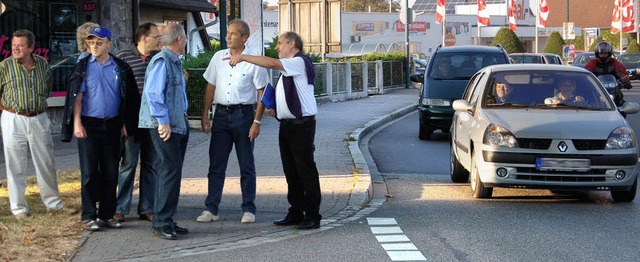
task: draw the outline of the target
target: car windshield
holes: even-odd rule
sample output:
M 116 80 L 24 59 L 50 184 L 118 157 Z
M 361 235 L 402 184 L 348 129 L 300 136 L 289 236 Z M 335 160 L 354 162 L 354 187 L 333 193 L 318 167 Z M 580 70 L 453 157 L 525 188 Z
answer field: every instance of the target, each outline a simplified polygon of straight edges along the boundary
M 511 56 L 515 62 L 516 61 L 518 63 L 544 63 L 541 56 L 529 56 L 521 55 L 517 55 L 515 56 Z
M 604 110 L 613 110 L 614 108 L 608 93 L 598 84 L 598 79 L 589 73 L 546 71 L 513 71 L 509 72 L 500 72 L 493 75 L 488 82 L 488 86 L 483 97 L 483 108 L 523 108 L 561 109 Z
M 507 63 L 505 56 L 500 53 L 457 53 L 453 54 L 445 53 L 437 54 L 430 59 L 434 59 L 432 67 L 430 71 L 429 77 L 433 79 L 457 79 L 468 80 L 478 71 L 482 68 L 490 65 Z
M 640 55 L 623 55 L 621 56 L 620 57 L 620 62 L 627 63 L 639 63 L 640 61 Z
M 580 54 L 576 56 L 573 63 L 584 64 L 586 64 L 590 59 L 595 57 L 595 55 L 593 54 Z

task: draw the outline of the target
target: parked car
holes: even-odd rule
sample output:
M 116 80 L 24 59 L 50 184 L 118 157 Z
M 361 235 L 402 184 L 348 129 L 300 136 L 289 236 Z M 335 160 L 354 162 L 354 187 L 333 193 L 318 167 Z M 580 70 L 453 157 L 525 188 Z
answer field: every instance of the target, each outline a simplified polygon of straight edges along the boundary
M 593 58 L 595 58 L 595 53 L 593 52 L 581 52 L 583 53 L 576 54 L 576 55 L 572 63 L 570 64 L 573 66 L 580 67 L 584 68 L 587 62 Z
M 640 74 L 639 76 L 640 70 L 640 53 L 635 53 L 633 54 L 625 54 L 621 55 L 618 59 L 625 67 L 626 68 L 631 79 L 634 80 L 640 79 Z
M 550 63 L 547 60 L 546 56 L 540 53 L 512 53 L 508 55 L 517 63 L 533 63 L 546 64 Z
M 610 191 L 615 202 L 629 202 L 635 198 L 639 168 L 637 139 L 633 130 L 618 111 L 630 114 L 640 112 L 640 104 L 628 101 L 620 108 L 616 107 L 605 89 L 594 75 L 582 68 L 555 65 L 513 64 L 486 67 L 472 77 L 462 98 L 453 102 L 455 112 L 451 129 L 451 179 L 455 182 L 466 182 L 470 178 L 471 191 L 476 198 L 491 198 L 494 187 L 575 190 L 593 190 Z M 505 101 L 498 103 L 496 87 L 510 86 L 511 90 Z M 558 86 L 566 93 L 573 93 L 572 100 L 559 103 Z
M 556 54 L 550 53 L 542 53 L 543 57 L 544 55 L 548 63 L 549 64 L 557 64 L 562 65 L 563 63 L 562 57 Z
M 488 65 L 509 63 L 509 56 L 501 46 L 452 46 L 450 47 L 438 47 L 433 53 L 427 63 L 426 73 L 412 75 L 410 80 L 423 84 L 420 92 L 418 109 L 419 113 L 419 140 L 430 140 L 433 132 L 438 129 L 448 133 L 451 125 L 451 120 L 454 112 L 451 106 L 453 100 L 461 98 L 469 79 L 479 70 Z

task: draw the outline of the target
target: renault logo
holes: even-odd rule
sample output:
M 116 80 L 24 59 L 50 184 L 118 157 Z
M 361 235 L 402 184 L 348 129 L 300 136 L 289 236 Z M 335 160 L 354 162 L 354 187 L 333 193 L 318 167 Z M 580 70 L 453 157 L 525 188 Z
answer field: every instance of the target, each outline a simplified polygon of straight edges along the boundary
M 558 144 L 557 148 L 558 148 L 560 152 L 566 152 L 566 151 L 568 148 L 567 144 L 563 141 L 562 141 Z

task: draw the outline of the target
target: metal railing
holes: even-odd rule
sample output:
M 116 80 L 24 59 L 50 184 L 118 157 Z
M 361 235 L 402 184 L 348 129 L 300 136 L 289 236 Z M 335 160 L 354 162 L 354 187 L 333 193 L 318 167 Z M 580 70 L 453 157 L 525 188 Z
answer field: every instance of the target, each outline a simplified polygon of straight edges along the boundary
M 365 97 L 369 95 L 383 94 L 386 88 L 400 87 L 405 85 L 405 73 L 403 61 L 366 61 L 362 62 L 337 62 L 315 63 L 315 95 L 318 100 L 335 102 Z M 190 119 L 200 119 L 203 108 L 203 95 L 205 91 L 207 83 L 202 76 L 205 70 L 204 68 L 188 68 L 189 78 L 187 89 L 187 93 L 189 101 L 189 106 L 188 115 Z M 279 70 L 269 70 L 272 81 L 272 85 L 276 83 L 280 74 Z

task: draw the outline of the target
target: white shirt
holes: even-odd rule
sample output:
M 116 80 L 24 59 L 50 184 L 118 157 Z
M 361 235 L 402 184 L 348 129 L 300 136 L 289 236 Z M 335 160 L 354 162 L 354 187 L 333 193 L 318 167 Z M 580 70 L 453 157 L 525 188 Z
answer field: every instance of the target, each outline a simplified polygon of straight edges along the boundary
M 257 103 L 257 89 L 263 89 L 269 81 L 269 77 L 266 69 L 247 62 L 242 62 L 233 67 L 229 66 L 229 60 L 222 59 L 230 57 L 230 49 L 224 49 L 215 53 L 203 75 L 206 81 L 216 87 L 213 102 L 214 104 L 231 105 L 243 104 L 248 105 Z M 246 45 L 243 54 L 253 54 Z
M 276 105 L 277 117 L 280 119 L 291 119 L 296 118 L 289 110 L 286 100 L 282 78 L 284 76 L 288 76 L 292 77 L 300 100 L 301 106 L 302 116 L 311 116 L 317 114 L 317 106 L 314 94 L 314 86 L 309 84 L 308 83 L 308 78 L 305 69 L 305 64 L 303 58 L 299 57 L 292 58 L 282 58 L 280 60 L 284 69 L 280 77 L 276 86 Z

